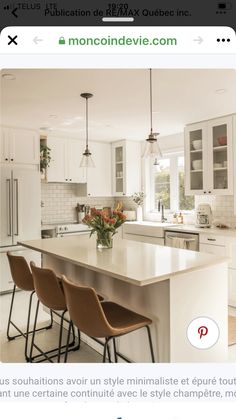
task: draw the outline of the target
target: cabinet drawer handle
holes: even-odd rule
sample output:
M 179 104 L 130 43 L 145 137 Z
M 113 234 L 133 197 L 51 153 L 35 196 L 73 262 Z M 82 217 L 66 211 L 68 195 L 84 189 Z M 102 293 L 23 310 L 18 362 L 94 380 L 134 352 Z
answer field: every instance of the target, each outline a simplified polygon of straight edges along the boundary
M 8 158 L 5 158 L 5 161 L 8 161 Z
M 9 160 L 14 161 L 14 159 L 12 158 Z
M 216 239 L 211 238 L 207 238 L 208 241 L 216 241 Z

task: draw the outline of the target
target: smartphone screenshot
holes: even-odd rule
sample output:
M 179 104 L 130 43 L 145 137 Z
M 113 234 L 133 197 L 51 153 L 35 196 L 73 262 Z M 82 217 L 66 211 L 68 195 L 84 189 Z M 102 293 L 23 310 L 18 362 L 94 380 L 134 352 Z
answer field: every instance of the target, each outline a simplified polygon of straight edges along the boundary
M 23 416 L 76 415 L 81 418 L 124 419 L 144 418 L 182 419 L 235 417 L 236 375 L 236 49 L 234 2 L 210 2 L 205 6 L 184 1 L 112 3 L 107 2 L 20 2 L 2 1 L 0 21 L 0 158 L 0 399 L 2 412 Z

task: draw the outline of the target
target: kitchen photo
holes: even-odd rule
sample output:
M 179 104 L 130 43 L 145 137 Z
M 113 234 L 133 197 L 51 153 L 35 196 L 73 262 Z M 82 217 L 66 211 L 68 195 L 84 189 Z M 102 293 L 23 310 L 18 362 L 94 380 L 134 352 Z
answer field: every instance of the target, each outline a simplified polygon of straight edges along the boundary
M 5 69 L 1 71 L 1 144 L 0 305 L 0 363 L 121 363 L 236 362 L 236 69 L 167 69 L 143 68 L 139 69 Z

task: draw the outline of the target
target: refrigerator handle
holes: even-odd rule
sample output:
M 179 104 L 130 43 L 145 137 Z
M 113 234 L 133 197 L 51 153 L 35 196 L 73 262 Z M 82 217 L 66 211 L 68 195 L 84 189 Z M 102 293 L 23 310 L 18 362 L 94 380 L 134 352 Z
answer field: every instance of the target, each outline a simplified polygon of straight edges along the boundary
M 16 232 L 13 234 L 16 236 L 20 235 L 19 234 L 19 198 L 18 194 L 19 196 L 18 185 L 18 179 L 14 179 L 15 189 L 15 200 L 16 216 Z
M 11 190 L 11 179 L 6 179 L 6 184 L 7 186 L 6 191 L 7 197 L 6 201 L 8 204 L 7 213 L 8 211 L 7 218 L 7 234 L 8 236 L 12 236 L 12 207 Z

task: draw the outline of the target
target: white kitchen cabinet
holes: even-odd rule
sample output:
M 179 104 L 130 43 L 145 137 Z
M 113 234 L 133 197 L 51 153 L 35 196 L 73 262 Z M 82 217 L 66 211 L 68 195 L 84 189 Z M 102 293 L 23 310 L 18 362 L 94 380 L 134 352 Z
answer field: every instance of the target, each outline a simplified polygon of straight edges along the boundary
M 47 181 L 50 182 L 77 183 L 82 183 L 86 182 L 86 171 L 84 168 L 80 168 L 80 162 L 82 158 L 82 154 L 84 150 L 83 143 L 79 140 L 51 137 L 47 137 L 47 145 L 50 149 L 51 158 L 50 165 L 47 170 Z
M 66 140 L 66 152 L 65 156 L 66 166 L 66 178 L 70 182 L 78 183 L 82 183 L 86 182 L 86 169 L 84 168 L 80 168 L 80 164 L 84 150 L 85 147 L 84 142 L 76 140 L 70 139 L 71 140 Z
M 202 252 L 211 253 L 216 255 L 220 257 L 224 257 L 225 256 L 229 258 L 228 281 L 228 301 L 230 306 L 236 307 L 236 239 L 233 237 L 225 237 L 220 235 L 204 234 L 200 234 L 200 251 Z
M 0 293 L 4 293 L 7 292 L 12 291 L 14 283 L 13 282 L 11 274 L 8 260 L 7 256 L 6 251 L 0 251 L 0 260 L 1 272 L 2 272 L 0 280 Z M 37 266 L 41 266 L 41 254 L 32 250 L 16 247 L 15 251 L 14 249 L 13 251 L 11 247 L 11 254 L 18 256 L 24 256 L 28 263 L 30 263 L 30 261 L 34 261 Z
M 51 160 L 50 163 L 49 167 L 47 169 L 47 181 L 50 182 L 65 182 L 66 177 L 65 162 L 65 143 L 64 139 L 52 138 L 48 137 L 47 140 L 47 145 L 50 149 Z
M 39 164 L 40 152 L 40 144 L 39 135 L 36 131 L 23 129 L 19 128 L 15 128 L 1 127 L 1 163 L 10 164 L 30 164 L 32 165 Z
M 233 115 L 223 117 L 188 125 L 185 129 L 185 162 L 186 168 L 185 172 L 186 176 L 186 195 L 206 194 L 221 195 L 228 195 L 233 194 Z
M 160 245 L 164 246 L 164 238 L 155 237 L 149 236 L 136 235 L 136 234 L 123 233 L 123 239 L 135 241 L 147 243 Z
M 226 253 L 229 258 L 230 258 L 229 267 L 229 305 L 236 307 L 236 237 L 232 238 L 231 236 L 231 238 L 227 238 L 226 243 Z
M 234 269 L 229 269 L 229 305 L 233 307 L 236 307 L 236 270 Z
M 214 254 L 218 256 L 223 257 L 226 255 L 226 250 L 225 246 L 220 246 L 209 244 L 204 244 L 200 243 L 199 248 L 200 248 L 200 252 L 202 252 Z
M 204 252 L 213 254 L 224 257 L 226 254 L 226 248 L 225 237 L 220 235 L 208 234 L 200 234 L 199 239 L 200 245 L 199 243 L 199 248 L 200 252 Z
M 235 180 L 234 183 L 234 213 L 236 216 L 236 142 L 236 115 L 234 115 L 233 118 L 233 164 L 233 176 Z
M 90 142 L 89 146 L 90 152 L 91 150 L 93 160 L 95 164 L 95 168 L 87 168 L 87 196 L 92 196 L 96 197 L 103 196 L 111 196 L 111 146 L 109 143 L 95 142 Z
M 139 142 L 135 142 L 123 140 L 123 141 L 112 143 L 112 170 L 113 196 L 130 196 L 136 192 L 140 191 L 141 187 L 141 146 Z

